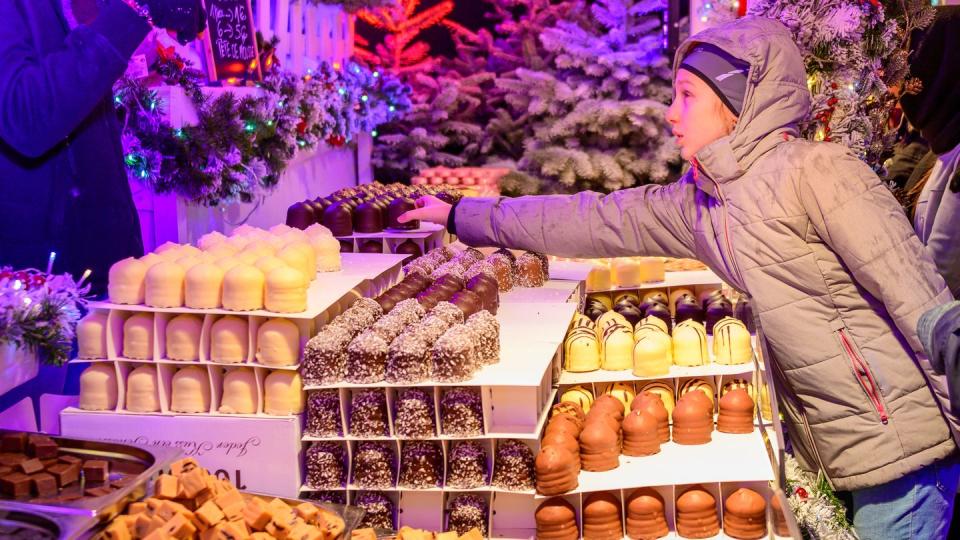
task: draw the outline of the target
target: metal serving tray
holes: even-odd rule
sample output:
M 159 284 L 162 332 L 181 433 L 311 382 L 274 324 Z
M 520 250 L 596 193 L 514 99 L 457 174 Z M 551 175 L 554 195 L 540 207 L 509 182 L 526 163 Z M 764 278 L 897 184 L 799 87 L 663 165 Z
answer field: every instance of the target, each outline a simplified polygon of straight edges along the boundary
M 64 489 L 54 498 L 29 497 L 15 500 L 9 499 L 0 499 L 0 516 L 7 515 L 16 521 L 31 515 L 46 519 L 37 519 L 35 526 L 43 527 L 51 521 L 60 528 L 58 538 L 75 538 L 100 522 L 107 522 L 123 510 L 129 502 L 138 500 L 144 497 L 151 481 L 182 454 L 179 449 L 153 448 L 148 449 L 122 444 L 66 438 L 53 436 L 53 440 L 58 444 L 60 452 L 81 458 L 107 460 L 110 464 L 110 481 L 116 488 L 109 494 L 97 497 L 70 498 L 83 494 L 88 487 L 83 477 L 75 484 Z M 8 432 L 0 429 L 0 434 Z

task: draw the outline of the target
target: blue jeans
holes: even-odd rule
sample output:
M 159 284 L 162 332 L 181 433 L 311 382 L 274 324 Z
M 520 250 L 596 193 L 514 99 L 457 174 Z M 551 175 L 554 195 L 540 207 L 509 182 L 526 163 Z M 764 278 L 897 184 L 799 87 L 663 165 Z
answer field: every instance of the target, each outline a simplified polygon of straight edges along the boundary
M 953 456 L 913 472 L 899 479 L 877 486 L 852 491 L 854 518 L 854 527 L 861 540 L 889 540 L 912 539 L 931 540 L 946 539 L 950 529 L 954 500 L 960 480 L 960 458 Z

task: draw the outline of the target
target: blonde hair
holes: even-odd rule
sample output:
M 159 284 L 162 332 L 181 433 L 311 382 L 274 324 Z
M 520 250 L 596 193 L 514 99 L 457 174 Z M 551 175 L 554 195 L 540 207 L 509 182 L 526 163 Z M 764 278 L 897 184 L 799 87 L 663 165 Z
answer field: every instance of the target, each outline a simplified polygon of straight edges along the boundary
M 713 94 L 714 98 L 714 111 L 722 121 L 724 125 L 725 135 L 732 133 L 736 126 L 738 118 L 722 101 L 716 94 Z

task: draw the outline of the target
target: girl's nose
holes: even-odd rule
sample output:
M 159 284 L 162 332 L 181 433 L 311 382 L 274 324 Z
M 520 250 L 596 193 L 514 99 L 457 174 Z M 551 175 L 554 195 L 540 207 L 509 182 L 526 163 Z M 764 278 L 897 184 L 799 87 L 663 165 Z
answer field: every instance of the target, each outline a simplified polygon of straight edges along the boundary
M 666 114 L 665 118 L 668 123 L 672 125 L 678 123 L 679 119 L 677 108 L 677 104 L 675 99 L 668 108 Z

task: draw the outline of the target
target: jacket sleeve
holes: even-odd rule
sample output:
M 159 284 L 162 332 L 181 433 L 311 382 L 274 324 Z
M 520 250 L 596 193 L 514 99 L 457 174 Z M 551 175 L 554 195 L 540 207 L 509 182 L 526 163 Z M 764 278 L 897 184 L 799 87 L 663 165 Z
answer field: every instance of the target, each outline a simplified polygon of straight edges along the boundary
M 799 191 L 805 209 L 817 234 L 840 258 L 860 287 L 881 302 L 913 351 L 921 356 L 925 354 L 917 335 L 917 322 L 921 313 L 952 298 L 944 282 L 895 198 L 868 166 L 849 152 L 840 152 L 831 145 L 824 143 L 812 153 L 799 179 Z
M 927 250 L 934 262 L 938 271 L 945 280 L 948 287 L 954 295 L 960 292 L 960 193 L 955 193 L 946 188 L 935 214 L 927 242 Z
M 471 246 L 499 246 L 536 251 L 567 257 L 609 257 L 638 255 L 695 258 L 690 216 L 694 211 L 694 186 L 688 175 L 675 183 L 663 186 L 653 185 L 618 191 L 605 196 L 594 192 L 583 192 L 573 195 L 530 196 L 517 198 L 463 198 L 457 206 L 455 217 L 455 227 L 459 239 Z
M 67 35 L 62 46 L 45 54 L 38 53 L 31 31 L 54 32 L 59 29 L 45 28 L 36 29 L 35 25 L 60 25 L 50 7 L 48 16 L 42 15 L 45 10 L 27 1 L 6 0 L 0 3 L 0 139 L 25 157 L 39 157 L 68 137 L 103 99 L 108 96 L 113 84 L 125 71 L 129 58 L 150 30 L 149 24 L 121 0 L 111 0 L 103 6 L 97 19 L 91 25 L 78 27 Z M 28 9 L 42 14 L 33 20 L 25 14 Z

